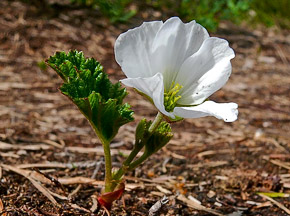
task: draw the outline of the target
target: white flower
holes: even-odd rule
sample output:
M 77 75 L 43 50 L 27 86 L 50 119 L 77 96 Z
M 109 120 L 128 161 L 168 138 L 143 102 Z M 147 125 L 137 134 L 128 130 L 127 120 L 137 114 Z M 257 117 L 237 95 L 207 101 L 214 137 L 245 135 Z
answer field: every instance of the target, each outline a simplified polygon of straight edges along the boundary
M 150 97 L 159 111 L 172 119 L 176 119 L 176 117 L 187 118 L 195 118 L 207 116 L 213 116 L 227 122 L 231 122 L 237 119 L 238 112 L 236 103 L 217 103 L 207 100 L 208 97 L 218 90 L 227 82 L 232 70 L 230 61 L 235 55 L 233 51 L 229 46 L 226 40 L 215 37 L 210 37 L 206 29 L 194 21 L 184 24 L 178 17 L 172 17 L 165 22 L 159 21 L 145 22 L 139 27 L 127 31 L 119 36 L 115 44 L 115 54 L 116 60 L 128 78 L 120 81 L 124 84 L 134 88 Z

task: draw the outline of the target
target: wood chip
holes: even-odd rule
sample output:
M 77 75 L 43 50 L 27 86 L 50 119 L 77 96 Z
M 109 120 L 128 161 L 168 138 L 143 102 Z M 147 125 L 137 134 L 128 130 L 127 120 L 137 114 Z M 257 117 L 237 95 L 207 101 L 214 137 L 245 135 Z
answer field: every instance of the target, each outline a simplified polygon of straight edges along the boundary
M 284 168 L 290 170 L 290 166 L 283 162 L 278 160 L 269 160 L 270 162 L 276 165 Z
M 257 206 L 256 207 L 256 208 L 260 208 L 272 206 L 272 203 L 269 201 L 263 203 L 252 201 L 248 200 L 250 201 L 246 201 L 246 204 L 253 205 Z
M 66 185 L 81 184 L 86 184 L 99 185 L 103 186 L 104 184 L 104 182 L 102 181 L 98 181 L 94 179 L 89 178 L 80 176 L 76 177 L 66 178 L 58 178 L 58 181 L 62 184 Z
M 216 194 L 214 191 L 210 190 L 207 194 L 207 197 L 210 198 L 214 197 Z
M 189 194 L 188 199 L 198 204 L 199 205 L 201 205 L 201 202 L 195 198 L 191 195 L 190 196 Z
M 183 195 L 180 195 L 176 198 L 186 204 L 189 207 L 197 210 L 204 211 L 218 216 L 222 216 L 224 215 L 212 209 L 206 208 L 205 206 L 197 204 L 197 203 L 193 201 L 188 199 Z
M 272 205 L 273 204 L 269 201 L 262 203 L 256 206 L 256 208 L 258 208 L 271 207 Z
M 254 201 L 247 200 L 249 201 L 246 201 L 246 204 L 253 205 L 258 205 L 262 204 Z
M 172 157 L 177 159 L 184 160 L 186 159 L 186 157 L 182 155 L 180 155 L 168 150 L 167 148 L 165 148 L 161 149 L 165 152 L 167 152 L 165 153 Z
M 222 204 L 218 202 L 215 202 L 214 205 L 220 207 L 222 206 Z
M 100 162 L 94 161 L 82 161 L 80 162 L 75 162 L 65 163 L 51 162 L 43 163 L 25 164 L 15 165 L 16 167 L 21 168 L 68 168 L 70 169 L 78 167 L 83 168 L 87 168 L 95 166 Z
M 42 150 L 46 150 L 51 149 L 51 146 L 46 144 L 33 144 L 27 145 L 15 144 L 11 144 L 0 141 L 0 149 L 3 150 L 20 149 L 34 151 Z
M 23 168 L 21 169 L 30 168 L 68 168 L 65 164 L 57 163 L 37 163 L 33 164 L 26 164 L 16 165 L 17 168 Z
M 79 206 L 80 205 L 75 204 L 71 204 L 70 206 L 75 209 L 89 213 L 91 212 L 89 210 Z
M 71 152 L 84 153 L 95 153 L 96 155 L 100 155 L 100 156 L 104 155 L 104 151 L 103 148 L 95 148 L 79 147 L 67 147 L 64 149 Z M 125 155 L 128 155 L 132 152 L 130 150 L 116 149 L 111 149 L 111 155 L 119 155 L 121 153 Z M 140 152 L 136 155 L 140 157 L 143 153 L 144 152 Z
M 61 200 L 68 200 L 68 197 L 60 195 L 49 190 L 47 191 L 53 196 Z
M 161 197 L 165 196 L 164 195 L 164 193 L 157 191 L 151 191 L 150 194 Z
M 82 184 L 80 184 L 68 195 L 68 199 L 71 200 L 73 196 L 77 194 L 81 189 L 82 188 Z
M 197 169 L 195 168 L 210 167 L 215 167 L 222 166 L 228 164 L 228 161 L 213 161 L 204 163 L 192 164 L 188 164 L 187 167 Z
M 202 152 L 198 153 L 197 155 L 198 157 L 202 157 L 211 155 L 220 154 L 225 154 L 232 153 L 235 151 L 232 149 L 223 149 L 221 150 L 209 150 Z
M 58 143 L 51 140 L 44 140 L 43 142 L 49 145 L 51 145 L 57 148 L 61 148 L 60 149 L 64 148 L 64 145 Z
M 222 180 L 227 181 L 229 178 L 226 176 L 220 176 L 216 175 L 215 178 L 219 180 Z
M 172 192 L 166 189 L 159 185 L 157 185 L 156 188 L 161 192 L 168 195 L 171 194 L 172 194 Z
M 278 202 L 270 197 L 267 196 L 263 194 L 257 194 L 260 196 L 270 201 L 278 207 L 283 210 L 288 214 L 290 215 L 290 210 L 287 208 L 282 204 Z
M 18 157 L 21 157 L 17 154 L 10 152 L 5 153 L 7 152 L 0 152 L 0 156 L 3 157 L 20 158 Z

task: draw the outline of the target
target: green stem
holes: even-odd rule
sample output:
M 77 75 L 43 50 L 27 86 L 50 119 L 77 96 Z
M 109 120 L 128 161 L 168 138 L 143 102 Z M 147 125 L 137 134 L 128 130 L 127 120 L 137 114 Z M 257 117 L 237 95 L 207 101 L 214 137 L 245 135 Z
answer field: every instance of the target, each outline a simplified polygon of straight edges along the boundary
M 130 154 L 124 162 L 123 162 L 122 166 L 113 177 L 114 180 L 119 181 L 126 172 L 127 171 L 130 164 L 137 155 L 139 152 L 143 147 L 143 145 L 136 145 L 136 143 L 134 148 Z M 115 184 L 118 182 L 113 183 Z
M 110 148 L 110 142 L 106 141 L 105 139 L 101 139 L 103 146 L 104 150 L 105 164 L 105 192 L 111 192 L 113 191 L 112 184 L 112 164 Z
M 93 122 L 88 118 L 95 132 L 99 138 L 103 146 L 104 151 L 105 165 L 105 192 L 113 192 L 111 191 L 115 188 L 112 187 L 112 163 L 110 147 L 110 140 L 105 139 L 102 135 L 97 129 Z
M 135 142 L 135 146 L 134 148 L 126 160 L 124 161 L 122 166 L 113 177 L 113 178 L 115 181 L 112 185 L 113 188 L 116 187 L 118 182 L 122 177 L 128 170 L 132 170 L 135 168 L 148 158 L 151 155 L 149 155 L 145 153 L 139 158 L 132 163 L 131 163 L 143 147 L 145 145 L 141 145 L 140 142 L 137 146 Z M 163 119 L 163 115 L 159 112 L 158 113 L 154 120 L 150 126 L 148 130 L 149 134 L 148 135 L 148 139 L 152 134 L 155 130 L 156 130 Z
M 149 133 L 148 138 L 151 136 L 158 127 L 161 122 L 162 122 L 163 118 L 163 114 L 159 112 L 158 113 L 154 120 L 150 126 L 148 130 Z M 144 152 L 142 156 L 129 165 L 129 166 L 128 170 L 132 170 L 134 169 L 146 160 L 151 154 L 149 154 L 146 152 Z
M 153 132 L 157 129 L 160 123 L 162 122 L 163 118 L 163 113 L 162 115 L 159 111 L 158 113 L 151 125 L 148 130 L 149 134 L 149 136 L 151 136 Z
M 134 169 L 146 160 L 151 154 L 147 154 L 145 151 L 142 156 L 134 161 L 133 164 L 132 162 L 128 168 L 128 170 L 132 170 Z

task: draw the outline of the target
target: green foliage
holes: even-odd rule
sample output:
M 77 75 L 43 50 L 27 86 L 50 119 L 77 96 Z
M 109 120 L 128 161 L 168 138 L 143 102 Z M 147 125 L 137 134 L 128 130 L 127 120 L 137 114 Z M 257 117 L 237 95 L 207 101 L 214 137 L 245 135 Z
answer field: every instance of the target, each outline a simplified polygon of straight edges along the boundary
M 86 59 L 82 52 L 75 51 L 71 51 L 67 54 L 64 52 L 58 52 L 46 61 L 49 66 L 54 69 L 63 80 L 64 82 L 60 88 L 61 92 L 72 100 L 91 123 L 97 134 L 108 141 L 112 140 L 117 133 L 119 128 L 123 125 L 133 120 L 133 112 L 128 104 L 123 104 L 123 100 L 127 94 L 126 88 L 121 88 L 120 83 L 112 84 L 108 78 L 107 74 L 103 72 L 103 67 L 95 59 L 91 58 Z
M 109 18 L 112 23 L 119 22 L 127 22 L 130 18 L 136 14 L 136 10 L 128 10 L 127 7 L 132 1 L 133 0 L 71 0 L 72 3 L 76 3 L 81 5 L 85 5 L 89 7 L 96 8 L 98 8 L 103 14 Z
M 179 16 L 186 22 L 194 20 L 206 27 L 208 30 L 213 31 L 218 27 L 218 23 L 222 20 L 228 20 L 238 24 L 243 21 L 245 21 L 251 24 L 257 24 L 261 23 L 267 26 L 279 25 L 281 27 L 286 28 L 290 28 L 290 13 L 288 12 L 290 7 L 290 0 L 281 0 L 277 1 L 269 0 L 157 0 L 134 1 L 132 0 L 69 0 L 75 4 L 85 6 L 93 9 L 97 9 L 105 16 L 109 18 L 112 23 L 122 22 L 126 22 L 135 15 L 138 11 L 129 8 L 130 5 L 134 5 L 139 10 L 143 13 L 143 9 L 154 8 L 162 13 L 163 17 L 175 16 Z M 48 0 L 23 0 L 28 3 L 35 5 L 38 9 L 45 10 L 51 10 L 52 8 Z
M 288 0 L 271 1 L 269 0 L 259 1 L 261 0 L 252 0 L 251 4 L 250 6 L 253 12 L 254 12 L 250 19 L 250 21 L 252 21 L 256 23 L 262 23 L 266 25 L 267 26 L 272 26 L 276 24 L 284 28 L 290 28 L 290 15 L 289 11 L 290 5 L 290 1 Z
M 147 0 L 146 3 L 161 11 L 166 11 L 167 14 L 173 15 L 181 17 L 185 21 L 195 20 L 204 26 L 209 30 L 212 31 L 216 30 L 218 23 L 222 20 L 228 20 L 238 24 L 242 21 L 245 21 L 251 24 L 263 23 L 267 26 L 271 26 L 276 24 L 284 28 L 290 28 L 290 13 L 288 12 L 290 7 L 290 0 L 281 0 L 277 1 L 267 0 L 217 0 L 219 1 L 211 0 L 161 0 L 159 1 Z
M 165 121 L 164 121 L 162 122 L 161 122 L 157 129 L 156 129 L 150 137 L 145 145 L 145 154 L 146 152 L 151 155 L 159 150 L 168 143 L 173 136 L 173 134 L 171 130 L 170 124 Z
M 148 130 L 149 126 L 148 128 L 148 123 L 145 118 L 143 119 L 142 119 L 139 123 L 136 128 L 135 137 L 135 145 L 142 145 L 143 148 L 143 142 L 142 142 L 147 135 Z
M 173 136 L 171 129 L 170 124 L 165 121 L 163 121 L 158 125 L 157 129 L 153 131 L 153 134 L 148 131 L 152 123 L 151 121 L 146 121 L 146 119 L 142 119 L 138 125 L 136 129 L 136 133 L 135 137 L 136 141 L 136 145 L 145 146 L 145 150 L 144 154 L 147 157 L 161 149 L 162 147 L 168 143 Z
M 147 3 L 151 3 L 155 7 L 159 8 L 161 10 L 167 8 L 171 13 L 180 17 L 187 21 L 195 20 L 202 25 L 208 29 L 212 31 L 216 30 L 217 27 L 220 20 L 230 20 L 236 23 L 241 22 L 243 18 L 245 18 L 245 14 L 249 9 L 249 4 L 251 0 L 220 0 L 216 1 L 212 0 L 180 0 L 178 5 L 175 0 L 162 0 L 160 1 L 147 1 Z

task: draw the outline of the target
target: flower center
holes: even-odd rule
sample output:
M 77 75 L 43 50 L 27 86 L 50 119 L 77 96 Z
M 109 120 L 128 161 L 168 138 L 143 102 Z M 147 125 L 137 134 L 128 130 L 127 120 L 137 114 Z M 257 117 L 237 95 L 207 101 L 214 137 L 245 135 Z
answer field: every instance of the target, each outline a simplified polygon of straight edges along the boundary
M 182 96 L 178 95 L 177 94 L 183 86 L 177 83 L 172 82 L 172 83 L 168 92 L 164 91 L 164 102 L 165 110 L 168 112 L 172 112 L 175 107 L 176 107 L 177 103 L 177 102 L 181 97 Z

